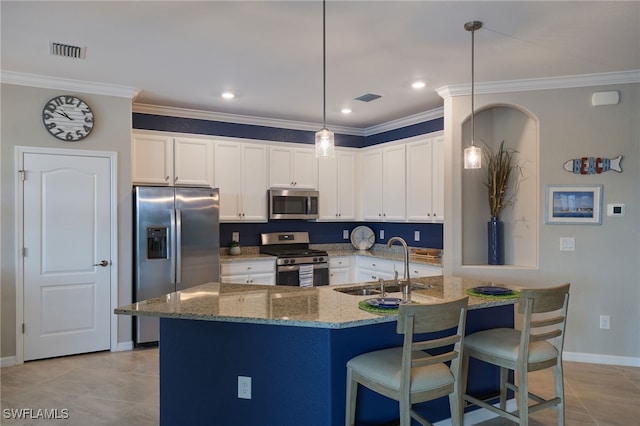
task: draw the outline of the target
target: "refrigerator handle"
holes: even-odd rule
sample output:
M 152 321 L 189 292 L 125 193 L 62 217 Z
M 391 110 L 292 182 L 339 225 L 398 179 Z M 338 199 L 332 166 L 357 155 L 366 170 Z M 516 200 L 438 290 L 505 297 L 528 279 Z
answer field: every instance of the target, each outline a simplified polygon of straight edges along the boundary
M 181 265 L 182 237 L 182 215 L 180 209 L 175 209 L 176 241 L 176 261 L 175 281 L 176 285 L 181 283 L 182 269 Z
M 172 284 L 176 284 L 176 263 L 175 258 L 177 254 L 177 249 L 176 240 L 177 236 L 176 227 L 176 212 L 174 208 L 169 211 L 170 215 L 170 242 L 171 240 L 170 248 L 172 261 L 170 263 L 170 279 Z

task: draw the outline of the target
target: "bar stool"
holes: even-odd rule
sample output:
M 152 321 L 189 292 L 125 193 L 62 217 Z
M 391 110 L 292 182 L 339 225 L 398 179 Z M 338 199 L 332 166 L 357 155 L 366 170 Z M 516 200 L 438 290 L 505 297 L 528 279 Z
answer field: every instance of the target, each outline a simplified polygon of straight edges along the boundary
M 521 291 L 518 312 L 523 315 L 522 331 L 504 328 L 491 329 L 474 333 L 466 337 L 463 358 L 463 379 L 462 389 L 464 400 L 491 411 L 520 425 L 527 426 L 529 413 L 552 407 L 557 411 L 558 425 L 564 425 L 564 395 L 562 361 L 562 354 L 570 284 L 567 283 L 557 287 L 542 289 L 527 289 Z M 500 367 L 500 399 L 499 408 L 466 393 L 466 382 L 469 360 L 472 357 Z M 528 388 L 528 372 L 552 368 L 555 387 L 555 397 L 547 400 L 530 392 Z M 518 395 L 516 399 L 518 414 L 506 412 L 507 389 L 515 391 Z M 508 371 L 513 369 L 517 384 L 508 381 Z M 535 403 L 529 407 L 529 399 Z
M 416 304 L 399 306 L 396 332 L 404 335 L 403 347 L 385 349 L 362 354 L 351 359 L 347 364 L 347 376 L 346 425 L 353 426 L 355 421 L 357 391 L 359 383 L 386 397 L 399 401 L 400 407 L 400 426 L 410 426 L 412 417 L 423 425 L 432 425 L 429 421 L 413 410 L 413 404 L 430 400 L 449 395 L 453 425 L 462 425 L 462 400 L 460 391 L 461 357 L 465 326 L 468 298 L 464 297 L 450 302 L 425 305 Z M 414 341 L 414 334 L 437 332 L 447 330 L 443 337 Z M 445 352 L 433 355 L 424 351 L 445 347 Z M 450 366 L 444 363 L 451 360 Z

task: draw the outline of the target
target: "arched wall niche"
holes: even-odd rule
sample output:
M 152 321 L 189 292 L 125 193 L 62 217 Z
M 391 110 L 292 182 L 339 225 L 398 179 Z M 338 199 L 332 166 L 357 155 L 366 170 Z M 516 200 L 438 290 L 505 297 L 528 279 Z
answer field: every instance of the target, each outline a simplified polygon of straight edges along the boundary
M 511 178 L 506 198 L 512 202 L 506 207 L 500 217 L 504 224 L 504 239 L 505 265 L 534 268 L 538 265 L 539 192 L 538 187 L 539 120 L 534 114 L 516 105 L 494 104 L 475 111 L 475 144 L 484 149 L 488 146 L 495 151 L 503 140 L 506 147 L 516 151 L 515 157 L 522 171 Z M 487 223 L 490 219 L 487 190 L 485 185 L 486 165 L 483 161 L 483 168 L 479 170 L 462 170 L 462 264 L 466 266 L 487 265 Z M 469 146 L 471 139 L 471 116 L 462 123 L 463 147 Z

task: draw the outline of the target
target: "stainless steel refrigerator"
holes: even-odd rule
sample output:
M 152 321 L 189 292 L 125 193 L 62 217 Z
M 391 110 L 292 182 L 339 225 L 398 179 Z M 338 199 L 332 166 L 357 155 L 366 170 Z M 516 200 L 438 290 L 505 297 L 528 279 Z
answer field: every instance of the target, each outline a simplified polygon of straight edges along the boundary
M 135 302 L 157 297 L 208 282 L 219 281 L 219 190 L 210 188 L 135 186 L 133 190 L 134 222 L 134 233 L 133 296 Z M 134 338 L 136 344 L 151 343 L 159 340 L 159 318 L 134 317 Z

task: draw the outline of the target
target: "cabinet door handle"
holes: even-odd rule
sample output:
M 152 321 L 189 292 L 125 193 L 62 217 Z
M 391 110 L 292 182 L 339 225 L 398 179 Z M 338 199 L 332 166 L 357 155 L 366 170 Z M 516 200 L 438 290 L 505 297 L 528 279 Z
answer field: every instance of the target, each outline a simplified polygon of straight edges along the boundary
M 175 176 L 174 181 L 178 182 L 176 181 L 178 181 L 178 176 Z
M 165 181 L 168 181 L 169 180 L 169 176 L 166 176 L 165 179 Z

